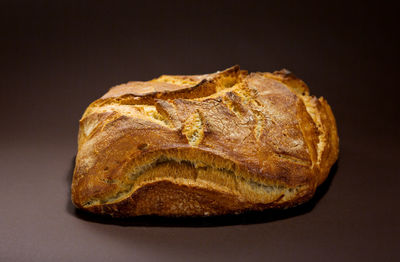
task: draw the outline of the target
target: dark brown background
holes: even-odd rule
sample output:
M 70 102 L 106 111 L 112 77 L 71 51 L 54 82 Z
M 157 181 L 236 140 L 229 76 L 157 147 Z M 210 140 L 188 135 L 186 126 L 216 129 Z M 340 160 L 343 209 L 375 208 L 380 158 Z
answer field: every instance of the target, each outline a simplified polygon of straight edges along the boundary
M 308 3 L 281 1 L 265 2 L 237 1 L 196 3 L 150 1 L 146 3 L 104 1 L 59 3 L 36 1 L 2 1 L 0 11 L 1 46 L 0 150 L 0 261 L 218 261 L 358 261 L 399 261 L 399 157 L 398 52 L 396 8 L 384 2 Z M 337 118 L 341 145 L 340 159 L 331 172 L 329 180 L 319 189 L 315 198 L 306 205 L 286 211 L 255 213 L 240 216 L 205 219 L 177 219 L 141 218 L 115 222 L 78 213 L 70 204 L 69 191 L 77 140 L 78 121 L 86 106 L 114 85 L 131 80 L 146 80 L 162 74 L 189 74 L 213 72 L 236 64 L 251 71 L 271 71 L 285 67 L 291 70 L 309 84 L 313 94 L 327 98 Z

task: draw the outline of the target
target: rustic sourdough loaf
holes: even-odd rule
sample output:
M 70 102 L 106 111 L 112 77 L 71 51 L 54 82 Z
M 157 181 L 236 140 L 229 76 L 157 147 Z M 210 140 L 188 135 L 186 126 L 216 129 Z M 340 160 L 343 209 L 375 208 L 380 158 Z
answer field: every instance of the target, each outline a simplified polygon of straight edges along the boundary
M 86 110 L 80 122 L 78 150 L 72 184 L 72 201 L 76 207 L 92 212 L 117 216 L 157 215 L 166 216 L 196 216 L 238 213 L 248 210 L 261 210 L 269 208 L 284 208 L 300 204 L 310 199 L 318 186 L 325 180 L 331 167 L 338 157 L 338 139 L 335 120 L 330 107 L 324 98 L 310 97 L 307 85 L 288 71 L 283 70 L 272 73 L 248 73 L 236 66 L 223 71 L 204 75 L 165 75 L 147 82 L 131 82 L 111 88 L 105 95 L 91 104 Z

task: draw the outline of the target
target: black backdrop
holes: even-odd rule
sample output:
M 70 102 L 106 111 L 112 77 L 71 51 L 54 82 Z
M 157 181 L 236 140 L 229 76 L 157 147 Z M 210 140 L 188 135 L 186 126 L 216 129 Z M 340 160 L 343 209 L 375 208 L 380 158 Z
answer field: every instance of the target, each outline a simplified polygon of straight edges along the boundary
M 371 261 L 400 259 L 397 250 L 400 232 L 397 189 L 399 185 L 399 115 L 397 78 L 398 72 L 397 9 L 386 2 L 349 2 L 231 1 L 149 1 L 145 2 L 95 1 L 2 1 L 0 11 L 1 94 L 0 99 L 0 261 L 86 261 L 101 260 L 126 261 L 202 261 L 227 260 L 277 261 L 294 260 L 360 260 Z M 223 217 L 211 219 L 170 219 L 144 218 L 116 223 L 76 212 L 70 203 L 69 195 L 79 118 L 88 104 L 106 92 L 111 86 L 131 80 L 147 80 L 162 74 L 193 74 L 213 72 L 235 64 L 251 71 L 272 71 L 286 67 L 308 83 L 313 94 L 326 97 L 337 118 L 341 145 L 340 159 L 313 201 L 302 207 L 285 212 L 265 212 L 236 217 Z

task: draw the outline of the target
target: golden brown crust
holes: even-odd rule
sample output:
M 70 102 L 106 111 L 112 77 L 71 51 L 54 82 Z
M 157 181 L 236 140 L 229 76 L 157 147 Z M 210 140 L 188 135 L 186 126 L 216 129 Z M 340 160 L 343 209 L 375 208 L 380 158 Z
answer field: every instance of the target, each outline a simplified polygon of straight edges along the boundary
M 211 215 L 241 212 L 245 210 L 258 210 L 274 207 L 289 207 L 303 202 L 312 197 L 317 186 L 325 180 L 338 155 L 338 141 L 335 119 L 326 100 L 309 96 L 309 90 L 305 83 L 286 70 L 270 73 L 253 73 L 249 75 L 235 66 L 224 71 L 206 75 L 182 76 L 171 76 L 165 75 L 147 82 L 132 82 L 112 88 L 109 92 L 89 106 L 80 121 L 77 158 L 72 185 L 72 199 L 75 206 L 97 213 L 104 213 L 116 216 L 132 216 L 149 214 L 178 216 Z

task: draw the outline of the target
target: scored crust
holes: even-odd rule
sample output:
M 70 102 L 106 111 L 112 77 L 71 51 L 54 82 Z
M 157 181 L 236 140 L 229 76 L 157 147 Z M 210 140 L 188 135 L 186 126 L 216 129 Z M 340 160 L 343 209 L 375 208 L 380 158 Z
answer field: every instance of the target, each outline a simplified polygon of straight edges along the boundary
M 309 95 L 309 89 L 305 83 L 286 70 L 269 73 L 248 73 L 236 66 L 223 71 L 204 75 L 172 76 L 167 74 L 147 82 L 132 82 L 114 87 L 102 97 L 91 104 L 86 110 L 80 122 L 78 141 L 78 151 L 71 189 L 72 200 L 75 206 L 96 213 L 109 214 L 113 216 L 160 215 L 167 216 L 195 216 L 224 214 L 278 207 L 285 208 L 305 202 L 312 197 L 316 189 L 326 178 L 331 167 L 338 157 L 338 139 L 335 119 L 326 100 Z

